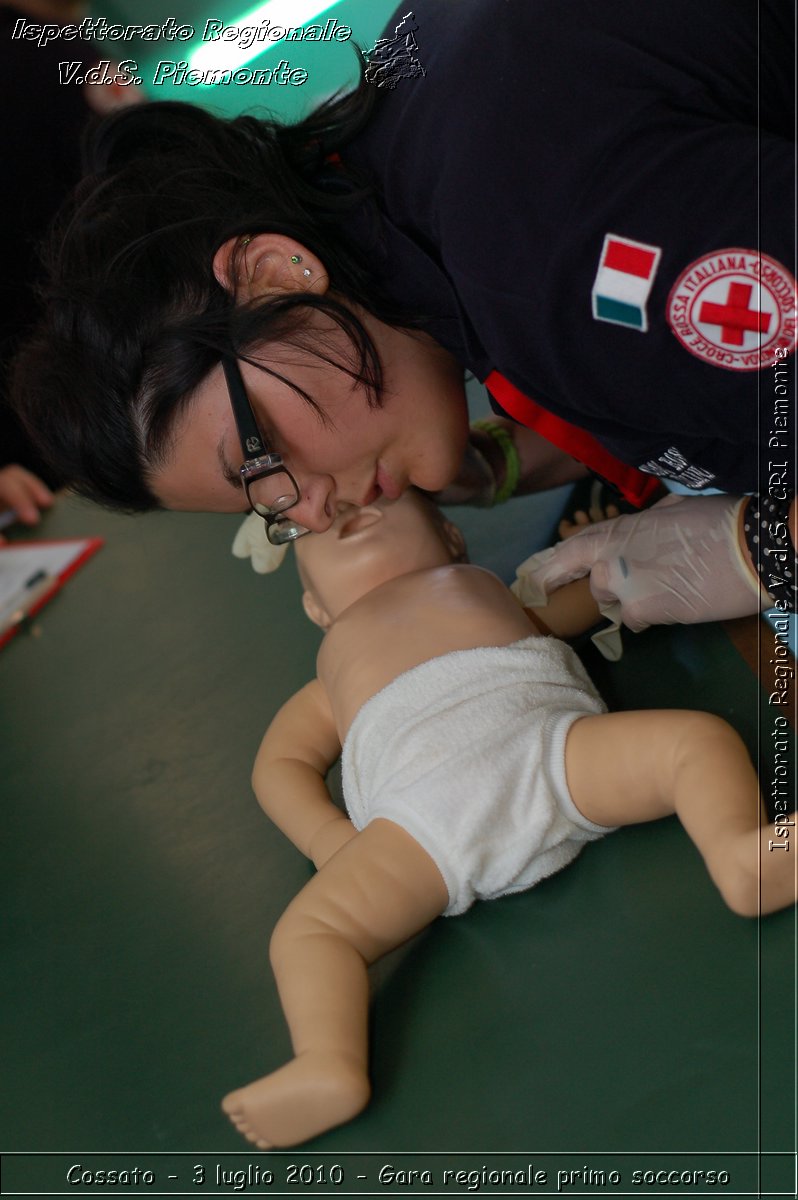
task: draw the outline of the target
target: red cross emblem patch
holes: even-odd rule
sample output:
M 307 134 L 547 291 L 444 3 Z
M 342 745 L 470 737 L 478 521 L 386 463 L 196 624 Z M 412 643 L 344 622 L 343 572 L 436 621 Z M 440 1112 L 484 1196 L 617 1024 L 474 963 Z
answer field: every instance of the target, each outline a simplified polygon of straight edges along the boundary
M 713 365 L 733 370 L 755 370 L 772 365 L 775 351 L 791 352 L 796 346 L 796 284 L 791 274 L 776 260 L 755 251 L 732 248 L 716 252 L 692 263 L 678 278 L 669 295 L 666 308 L 667 320 L 675 336 L 688 351 Z

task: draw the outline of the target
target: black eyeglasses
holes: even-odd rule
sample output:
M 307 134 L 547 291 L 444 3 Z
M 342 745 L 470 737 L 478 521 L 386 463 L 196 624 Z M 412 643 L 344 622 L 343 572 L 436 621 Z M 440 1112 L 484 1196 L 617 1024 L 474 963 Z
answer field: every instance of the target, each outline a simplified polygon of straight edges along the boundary
M 237 361 L 230 357 L 222 357 L 222 363 L 234 417 L 245 460 L 239 470 L 242 483 L 250 508 L 264 519 L 268 541 L 277 546 L 297 539 L 310 531 L 283 514 L 300 501 L 300 491 L 295 479 L 285 465 L 279 452 L 268 450 L 263 442 L 252 407 L 249 401 Z

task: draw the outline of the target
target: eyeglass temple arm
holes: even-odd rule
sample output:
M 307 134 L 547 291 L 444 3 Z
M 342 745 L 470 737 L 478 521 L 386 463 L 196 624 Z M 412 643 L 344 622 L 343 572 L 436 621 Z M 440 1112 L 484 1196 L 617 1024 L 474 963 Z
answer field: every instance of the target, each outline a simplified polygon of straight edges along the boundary
M 264 455 L 266 451 L 243 382 L 237 362 L 225 355 L 221 360 L 236 424 L 245 455 Z

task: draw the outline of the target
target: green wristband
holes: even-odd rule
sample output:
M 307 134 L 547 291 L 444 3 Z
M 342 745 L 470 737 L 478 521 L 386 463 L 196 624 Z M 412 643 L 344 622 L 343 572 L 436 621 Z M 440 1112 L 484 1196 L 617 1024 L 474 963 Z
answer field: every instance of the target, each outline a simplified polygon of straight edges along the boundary
M 505 476 L 503 484 L 496 492 L 492 500 L 493 505 L 504 503 L 514 495 L 518 486 L 520 478 L 520 460 L 518 452 L 512 437 L 503 426 L 489 420 L 478 420 L 471 423 L 471 429 L 477 429 L 491 436 L 503 453 L 505 464 Z

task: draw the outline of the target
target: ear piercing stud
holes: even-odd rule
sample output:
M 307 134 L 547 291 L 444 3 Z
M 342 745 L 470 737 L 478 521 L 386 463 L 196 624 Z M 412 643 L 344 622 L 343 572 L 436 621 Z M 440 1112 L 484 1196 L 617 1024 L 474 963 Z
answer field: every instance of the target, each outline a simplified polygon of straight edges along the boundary
M 303 261 L 302 256 L 294 253 L 291 257 L 291 263 L 296 265 Z M 312 272 L 309 268 L 304 268 L 302 273 L 304 277 L 310 277 Z
M 293 254 L 290 259 L 291 263 L 296 265 L 303 261 L 302 256 L 297 254 Z M 308 268 L 304 268 L 302 273 L 304 277 L 309 278 L 313 272 Z
M 252 235 L 244 235 L 240 240 L 242 248 L 246 247 L 252 240 Z M 297 265 L 303 261 L 302 256 L 297 254 L 292 254 L 290 260 L 292 264 Z M 302 273 L 304 277 L 309 278 L 312 273 L 308 267 L 304 268 Z

